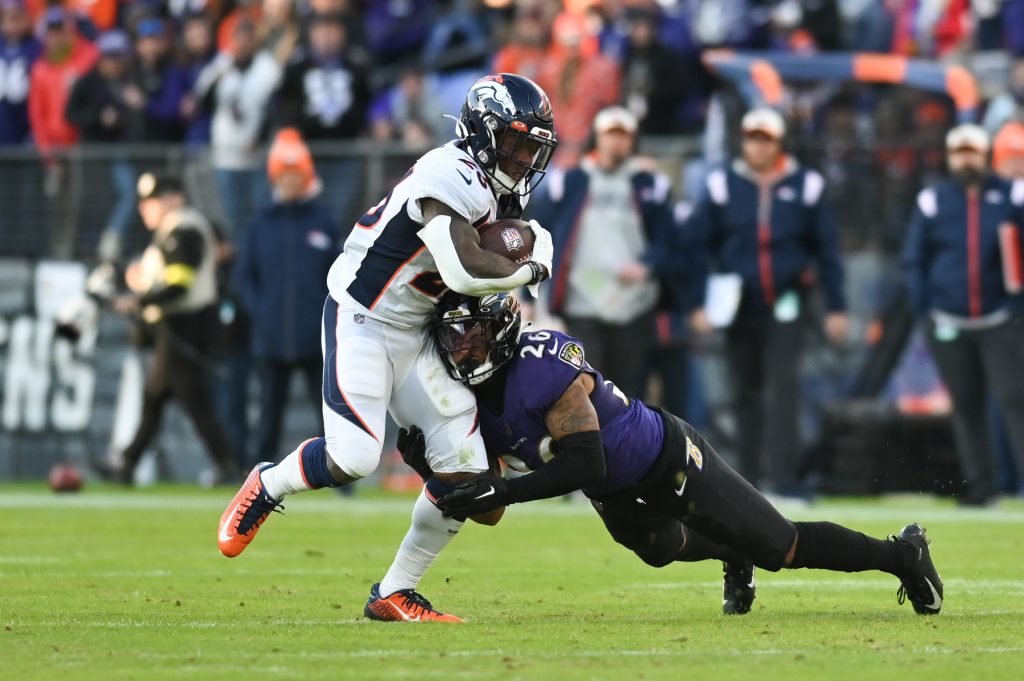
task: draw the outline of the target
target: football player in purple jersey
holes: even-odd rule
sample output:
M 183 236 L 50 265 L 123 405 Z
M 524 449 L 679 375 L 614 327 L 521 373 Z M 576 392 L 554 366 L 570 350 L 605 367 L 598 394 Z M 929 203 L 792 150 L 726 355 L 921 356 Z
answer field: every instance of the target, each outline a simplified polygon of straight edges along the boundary
M 727 465 L 698 431 L 676 416 L 627 396 L 586 361 L 581 342 L 556 331 L 542 330 L 520 334 L 521 317 L 514 293 L 502 293 L 476 298 L 451 293 L 441 300 L 431 328 L 435 342 L 450 376 L 470 386 L 476 394 L 481 431 L 488 454 L 527 474 L 509 479 L 486 473 L 453 489 L 436 501 L 446 517 L 463 518 L 492 513 L 506 505 L 559 496 L 582 489 L 614 538 L 655 568 L 679 561 L 721 560 L 724 565 L 723 610 L 728 614 L 748 613 L 755 596 L 754 569 L 813 568 L 850 572 L 881 570 L 900 579 L 899 602 L 909 599 L 918 615 L 940 612 L 944 587 L 930 556 L 925 529 L 913 523 L 887 539 L 876 539 L 830 522 L 792 522 L 780 514 L 765 497 Z M 427 480 L 433 474 L 422 455 L 422 435 L 415 427 L 401 431 L 399 446 L 404 458 Z

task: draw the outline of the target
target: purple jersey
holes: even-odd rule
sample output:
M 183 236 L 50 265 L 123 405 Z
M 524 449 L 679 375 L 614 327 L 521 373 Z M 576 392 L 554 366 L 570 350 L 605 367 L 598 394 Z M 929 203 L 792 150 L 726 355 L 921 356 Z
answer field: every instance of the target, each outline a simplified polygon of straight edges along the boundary
M 503 415 L 478 400 L 481 431 L 488 453 L 501 457 L 511 468 L 521 471 L 535 470 L 553 457 L 550 447 L 552 441 L 545 423 L 545 415 L 582 371 L 590 374 L 596 382 L 590 398 L 599 419 L 606 460 L 606 478 L 603 483 L 586 490 L 589 496 L 604 496 L 632 486 L 649 470 L 660 454 L 664 438 L 661 416 L 638 400 L 629 400 L 611 381 L 605 381 L 599 372 L 586 363 L 582 344 L 576 339 L 555 331 L 537 331 L 520 337 L 516 353 L 508 365 Z

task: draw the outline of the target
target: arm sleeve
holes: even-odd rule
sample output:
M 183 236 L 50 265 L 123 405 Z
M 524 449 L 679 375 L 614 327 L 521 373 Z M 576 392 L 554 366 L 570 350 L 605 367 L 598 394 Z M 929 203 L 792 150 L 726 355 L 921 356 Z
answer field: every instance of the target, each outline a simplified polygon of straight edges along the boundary
M 809 207 L 813 224 L 817 256 L 824 292 L 826 305 L 828 312 L 842 312 L 846 307 L 843 286 L 843 268 L 838 240 L 838 230 L 832 210 L 823 194 L 814 205 Z
M 506 481 L 511 503 L 521 503 L 540 499 L 556 497 L 597 484 L 605 478 L 606 466 L 603 446 L 599 430 L 574 433 L 563 437 L 558 443 L 558 453 L 541 468 L 527 475 Z
M 164 252 L 165 263 L 162 282 L 156 284 L 139 299 L 142 306 L 154 304 L 159 305 L 171 302 L 185 295 L 194 283 L 196 271 L 202 260 L 204 244 L 202 235 L 194 229 L 181 227 L 165 241 Z

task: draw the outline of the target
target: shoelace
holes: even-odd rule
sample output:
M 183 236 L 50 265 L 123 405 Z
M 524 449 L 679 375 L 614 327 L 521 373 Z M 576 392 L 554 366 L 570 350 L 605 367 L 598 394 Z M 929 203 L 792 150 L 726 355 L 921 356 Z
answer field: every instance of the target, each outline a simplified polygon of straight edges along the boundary
M 908 597 L 913 602 L 924 602 L 925 597 L 931 597 L 931 592 L 924 578 L 920 578 L 909 581 L 910 589 L 907 582 L 902 582 L 897 592 L 898 605 L 903 605 Z
M 416 591 L 410 591 L 402 594 L 404 598 L 404 605 L 411 605 L 419 609 L 419 612 L 413 612 L 418 615 L 425 611 L 432 612 L 436 612 L 429 601 Z
M 271 498 L 264 492 L 260 491 L 252 496 L 249 500 L 249 506 L 241 513 L 236 528 L 237 534 L 245 534 L 255 527 L 259 526 L 271 512 L 282 513 L 284 508 L 282 503 Z

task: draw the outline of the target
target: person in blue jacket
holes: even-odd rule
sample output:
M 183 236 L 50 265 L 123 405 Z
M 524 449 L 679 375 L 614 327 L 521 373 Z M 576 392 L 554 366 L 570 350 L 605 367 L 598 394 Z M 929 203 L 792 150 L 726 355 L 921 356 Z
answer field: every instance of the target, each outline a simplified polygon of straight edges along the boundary
M 653 171 L 634 151 L 638 120 L 623 107 L 610 107 L 599 112 L 594 121 L 595 148 L 581 163 L 561 176 L 553 175 L 548 183 L 550 203 L 543 218 L 551 227 L 555 253 L 549 305 L 551 312 L 564 318 L 569 333 L 585 341 L 591 354 L 613 381 L 630 396 L 644 396 L 645 362 L 657 346 L 656 312 L 677 309 L 685 287 L 685 264 L 681 256 L 677 225 L 673 218 L 669 179 Z M 682 383 L 684 374 L 671 378 Z
M 691 248 L 698 290 L 690 323 L 698 333 L 708 333 L 712 327 L 702 305 L 709 271 L 737 274 L 742 282 L 737 312 L 725 330 L 727 356 L 736 410 L 739 472 L 759 488 L 786 497 L 803 497 L 806 493 L 796 478 L 801 444 L 798 419 L 800 358 L 807 297 L 812 281 L 821 280 L 826 308 L 825 333 L 833 343 L 843 342 L 847 330 L 842 267 L 836 223 L 826 199 L 824 179 L 816 171 L 800 167 L 782 148 L 785 126 L 781 115 L 769 108 L 754 108 L 742 118 L 742 155 L 728 167 L 713 169 L 706 178 L 706 190 L 687 222 L 684 235 Z M 759 453 L 766 452 L 765 471 Z
M 908 292 L 914 312 L 928 317 L 928 337 L 932 353 L 953 401 L 953 428 L 967 489 L 960 502 L 972 506 L 991 502 L 997 497 L 996 466 L 986 421 L 986 396 L 991 395 L 1002 415 L 1019 471 L 1024 467 L 1024 318 L 1020 313 L 1024 255 L 1019 231 L 1024 227 L 1024 181 L 1009 182 L 989 172 L 987 156 L 990 146 L 988 134 L 980 126 L 965 124 L 953 128 L 946 138 L 947 160 L 951 177 L 919 193 L 902 254 Z
M 322 373 L 320 329 L 323 302 L 327 295 L 327 272 L 340 252 L 341 234 L 329 211 L 318 198 L 321 189 L 308 148 L 294 129 L 285 129 L 279 133 L 269 153 L 268 172 L 274 200 L 257 214 L 242 245 L 236 270 L 236 287 L 251 318 L 253 351 L 260 385 L 260 412 L 256 436 L 256 461 L 275 461 L 278 457 L 281 428 L 291 374 L 297 370 L 303 375 L 312 405 L 320 412 Z

